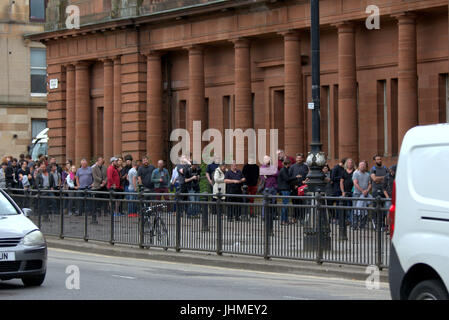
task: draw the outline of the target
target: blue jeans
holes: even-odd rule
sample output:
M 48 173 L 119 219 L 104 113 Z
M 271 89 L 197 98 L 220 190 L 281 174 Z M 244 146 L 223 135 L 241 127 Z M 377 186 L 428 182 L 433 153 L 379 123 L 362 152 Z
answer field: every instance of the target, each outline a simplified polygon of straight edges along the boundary
M 188 208 L 187 215 L 190 216 L 197 214 L 199 210 L 198 209 L 199 206 L 194 203 L 198 201 L 198 196 L 194 194 L 196 194 L 196 193 L 194 189 L 190 189 L 188 193 L 190 194 L 188 197 L 190 203 L 188 206 Z
M 288 222 L 288 208 L 284 207 L 282 208 L 281 217 L 281 222 Z M 279 193 L 283 196 L 290 196 L 291 194 L 292 193 L 288 190 L 286 191 L 284 190 Z M 289 198 L 282 198 L 282 202 L 284 206 L 285 205 L 289 204 L 290 200 Z
M 133 202 L 129 202 L 127 203 L 128 209 L 128 214 L 132 214 L 137 213 L 137 204 Z M 125 197 L 126 200 L 136 200 L 137 198 L 137 196 L 133 194 L 126 194 Z M 129 192 L 133 193 L 136 191 L 129 191 L 129 189 L 126 185 L 125 190 L 125 192 Z

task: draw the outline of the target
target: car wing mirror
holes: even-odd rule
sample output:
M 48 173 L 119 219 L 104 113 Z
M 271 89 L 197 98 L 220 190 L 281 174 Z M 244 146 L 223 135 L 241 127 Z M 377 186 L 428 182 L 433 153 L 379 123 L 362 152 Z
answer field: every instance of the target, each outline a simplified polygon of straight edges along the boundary
M 28 208 L 23 208 L 22 210 L 23 214 L 27 217 L 30 217 L 32 213 L 32 209 Z

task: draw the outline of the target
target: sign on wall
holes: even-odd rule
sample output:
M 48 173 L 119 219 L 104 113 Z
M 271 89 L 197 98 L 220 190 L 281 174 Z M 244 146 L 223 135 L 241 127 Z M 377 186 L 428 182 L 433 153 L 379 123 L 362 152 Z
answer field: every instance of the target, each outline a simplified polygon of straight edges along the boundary
M 49 85 L 50 89 L 57 89 L 58 87 L 58 79 L 50 79 L 50 81 Z

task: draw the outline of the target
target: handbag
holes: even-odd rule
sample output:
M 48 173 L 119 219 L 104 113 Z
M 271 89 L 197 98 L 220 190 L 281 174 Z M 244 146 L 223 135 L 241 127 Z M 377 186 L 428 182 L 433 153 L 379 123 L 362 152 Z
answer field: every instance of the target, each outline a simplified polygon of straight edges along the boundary
M 307 185 L 303 185 L 299 187 L 298 188 L 298 196 L 305 196 L 305 190 L 307 187 Z
M 257 193 L 261 194 L 262 193 L 264 192 L 265 188 L 265 183 L 266 181 L 264 177 L 262 176 L 259 181 L 259 183 L 257 189 Z

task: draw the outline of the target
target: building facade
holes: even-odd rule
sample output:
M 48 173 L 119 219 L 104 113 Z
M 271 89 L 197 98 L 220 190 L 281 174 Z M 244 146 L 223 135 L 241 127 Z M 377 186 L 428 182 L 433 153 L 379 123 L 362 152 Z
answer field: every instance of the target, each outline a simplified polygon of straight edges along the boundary
M 44 32 L 45 10 L 44 1 L 36 2 L 25 0 L 18 0 L 14 1 L 1 1 L 0 6 L 0 116 L 1 120 L 0 127 L 0 156 L 10 155 L 17 158 L 20 154 L 26 154 L 32 139 L 40 131 L 46 128 L 47 122 L 46 51 L 45 47 L 42 43 L 23 38 L 25 34 L 40 32 Z
M 193 121 L 201 121 L 202 129 L 279 129 L 278 146 L 289 154 L 308 151 L 311 138 L 311 115 L 307 102 L 311 101 L 310 2 L 305 0 L 180 0 L 115 1 L 111 0 L 48 1 L 46 31 L 26 38 L 44 43 L 47 48 L 48 79 L 58 79 L 60 86 L 48 92 L 48 125 L 50 129 L 50 154 L 58 157 L 61 162 L 64 158 L 79 159 L 130 153 L 138 158 L 148 153 L 153 163 L 160 159 L 168 159 L 171 146 L 170 133 L 174 128 L 185 128 L 192 132 Z M 416 125 L 449 122 L 448 84 L 449 52 L 448 27 L 448 0 L 321 0 L 321 136 L 324 149 L 332 165 L 343 157 L 371 160 L 375 153 L 384 156 L 387 165 L 396 162 L 402 138 L 407 130 Z M 80 29 L 66 28 L 65 7 L 76 4 L 80 14 Z M 379 25 L 375 26 L 377 9 L 379 14 Z

